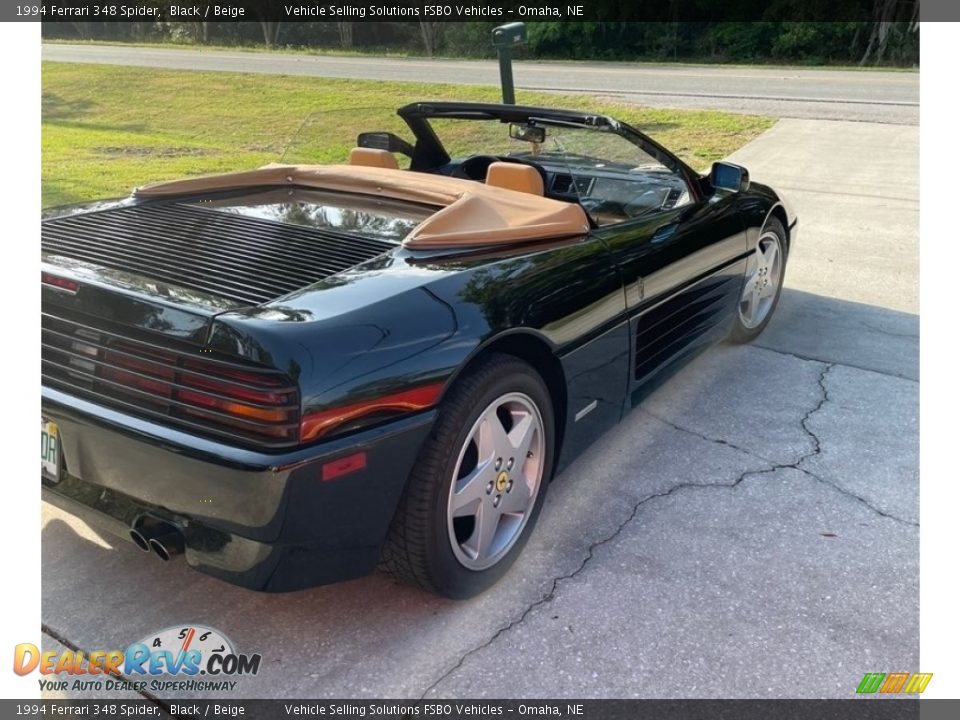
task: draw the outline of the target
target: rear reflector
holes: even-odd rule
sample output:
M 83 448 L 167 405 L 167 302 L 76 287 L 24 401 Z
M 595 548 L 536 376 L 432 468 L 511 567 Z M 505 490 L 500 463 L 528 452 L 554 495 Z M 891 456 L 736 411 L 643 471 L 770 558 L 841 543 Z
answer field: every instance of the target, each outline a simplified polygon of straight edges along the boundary
M 366 452 L 359 452 L 322 465 L 322 471 L 321 478 L 323 482 L 327 482 L 343 476 L 366 468 L 367 462 L 367 457 Z
M 46 285 L 58 288 L 58 289 L 74 293 L 76 293 L 80 283 L 45 272 L 41 272 L 41 282 Z

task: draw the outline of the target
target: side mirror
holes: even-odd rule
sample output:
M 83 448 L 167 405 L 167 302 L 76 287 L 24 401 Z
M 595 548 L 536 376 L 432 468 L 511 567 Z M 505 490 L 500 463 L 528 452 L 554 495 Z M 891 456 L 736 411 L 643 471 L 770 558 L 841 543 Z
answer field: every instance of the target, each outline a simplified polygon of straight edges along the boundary
M 748 190 L 750 186 L 750 180 L 749 171 L 745 168 L 735 164 L 724 162 L 715 162 L 712 166 L 710 174 L 710 181 L 714 188 L 720 188 L 736 192 L 742 192 Z

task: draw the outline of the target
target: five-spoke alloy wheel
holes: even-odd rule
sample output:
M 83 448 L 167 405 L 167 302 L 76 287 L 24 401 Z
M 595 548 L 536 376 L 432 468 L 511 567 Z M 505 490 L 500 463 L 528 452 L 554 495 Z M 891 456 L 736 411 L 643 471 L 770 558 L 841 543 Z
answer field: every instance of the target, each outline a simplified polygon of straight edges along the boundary
M 739 301 L 737 314 L 730 338 L 735 342 L 749 342 L 759 335 L 769 321 L 778 302 L 783 282 L 786 248 L 786 235 L 782 224 L 776 217 L 770 217 L 763 229 L 753 251 L 748 257 L 745 278 Z
M 382 566 L 396 577 L 448 597 L 465 598 L 478 594 L 496 582 L 513 564 L 534 527 L 552 473 L 555 442 L 553 402 L 544 381 L 532 366 L 516 357 L 496 353 L 488 356 L 466 371 L 444 395 L 432 433 L 423 446 L 397 510 L 382 551 Z
M 472 570 L 483 570 L 495 564 L 508 552 L 522 532 L 538 495 L 544 468 L 543 422 L 539 410 L 529 397 L 521 393 L 512 392 L 498 398 L 485 408 L 471 429 L 459 454 L 454 479 L 450 487 L 447 512 L 449 537 L 454 554 L 460 563 Z

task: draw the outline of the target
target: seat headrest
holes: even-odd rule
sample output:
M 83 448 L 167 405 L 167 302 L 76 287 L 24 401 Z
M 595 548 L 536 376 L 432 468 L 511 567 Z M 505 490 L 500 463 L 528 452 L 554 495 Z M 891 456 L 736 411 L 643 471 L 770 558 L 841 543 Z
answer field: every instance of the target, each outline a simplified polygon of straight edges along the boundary
M 360 147 L 356 147 L 350 151 L 349 160 L 349 165 L 360 166 L 375 167 L 391 169 L 399 169 L 399 165 L 395 157 L 388 150 Z
M 544 192 L 543 180 L 539 172 L 534 167 L 522 164 L 502 162 L 493 162 L 488 166 L 486 178 L 487 185 L 543 196 Z

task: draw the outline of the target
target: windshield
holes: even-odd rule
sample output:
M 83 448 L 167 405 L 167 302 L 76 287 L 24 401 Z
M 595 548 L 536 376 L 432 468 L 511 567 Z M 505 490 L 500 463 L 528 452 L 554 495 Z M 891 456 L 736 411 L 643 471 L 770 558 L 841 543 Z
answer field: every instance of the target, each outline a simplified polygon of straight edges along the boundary
M 545 196 L 553 199 L 580 204 L 598 226 L 622 222 L 687 204 L 692 199 L 684 177 L 607 125 L 586 125 L 554 119 L 532 117 L 522 124 L 505 122 L 499 118 L 480 115 L 468 119 L 436 116 L 424 119 L 430 131 L 416 133 L 395 110 L 363 108 L 345 112 L 318 112 L 307 117 L 286 148 L 281 161 L 285 163 L 345 163 L 352 148 L 362 143 L 361 133 L 389 134 L 397 148 L 404 146 L 421 159 L 412 161 L 417 171 L 451 176 L 484 183 L 490 163 L 502 161 L 532 165 L 541 176 Z M 412 159 L 405 151 L 392 152 L 401 170 L 411 168 Z M 382 140 L 372 147 L 394 147 Z M 433 149 L 423 147 L 424 142 L 435 145 Z
M 511 137 L 511 125 L 497 120 L 477 120 L 434 118 L 429 123 L 452 158 L 459 158 L 484 154 L 596 167 L 618 167 L 627 170 L 641 166 L 662 166 L 657 160 L 623 137 L 604 128 L 585 127 L 556 124 L 545 121 L 536 121 L 533 126 L 544 130 L 543 142 L 531 142 Z
M 684 177 L 608 126 L 587 126 L 535 118 L 523 125 L 505 123 L 497 119 L 431 118 L 430 125 L 451 158 L 450 165 L 441 171 L 483 182 L 490 163 L 496 160 L 507 160 L 532 165 L 541 172 L 546 195 L 557 199 L 579 202 L 598 225 L 606 225 L 681 206 L 690 202 L 691 196 Z

